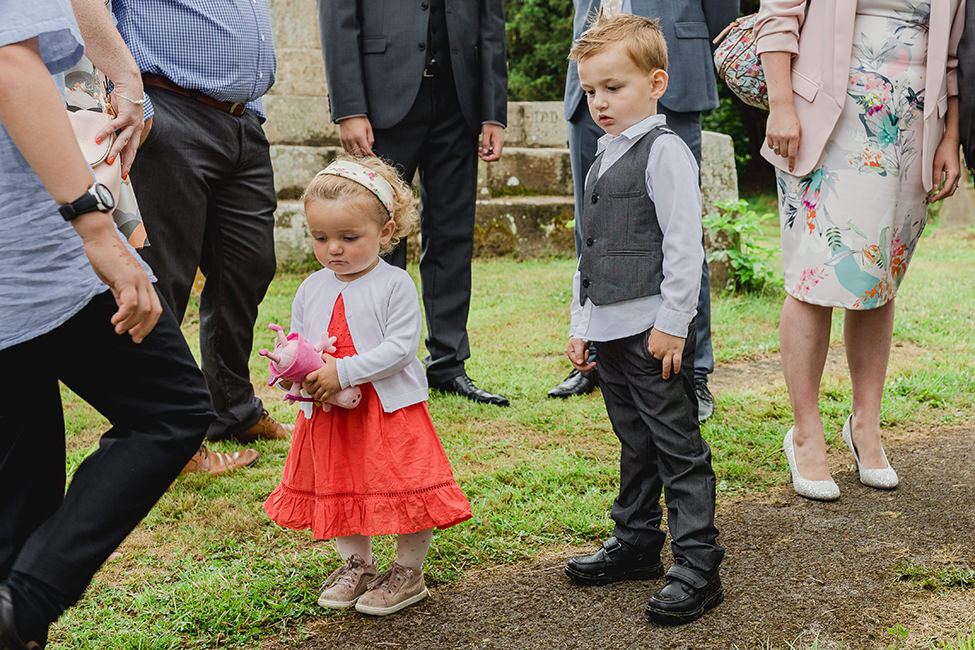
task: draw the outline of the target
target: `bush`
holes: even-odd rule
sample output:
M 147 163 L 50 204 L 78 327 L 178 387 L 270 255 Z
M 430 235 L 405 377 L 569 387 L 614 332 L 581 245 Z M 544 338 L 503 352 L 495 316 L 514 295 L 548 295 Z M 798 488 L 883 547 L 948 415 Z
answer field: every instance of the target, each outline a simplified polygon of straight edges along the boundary
M 724 290 L 730 292 L 758 292 L 765 288 L 773 278 L 771 259 L 775 249 L 764 245 L 767 240 L 762 234 L 762 224 L 774 216 L 769 213 L 758 215 L 744 200 L 717 202 L 718 212 L 709 214 L 702 219 L 705 229 L 710 230 L 713 251 L 707 255 L 708 262 L 719 260 L 726 262 L 728 267 L 728 278 Z
M 573 4 L 571 0 L 505 0 L 509 101 L 534 101 L 561 100 L 564 94 L 567 59 L 572 39 Z

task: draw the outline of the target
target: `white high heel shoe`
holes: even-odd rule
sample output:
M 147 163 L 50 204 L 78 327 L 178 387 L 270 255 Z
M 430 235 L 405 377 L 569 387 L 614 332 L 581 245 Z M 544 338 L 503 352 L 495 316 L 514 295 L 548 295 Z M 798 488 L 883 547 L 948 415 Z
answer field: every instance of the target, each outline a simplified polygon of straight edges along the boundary
M 832 479 L 814 481 L 803 478 L 799 472 L 795 458 L 793 439 L 793 426 L 786 434 L 783 443 L 783 449 L 786 455 L 790 468 L 794 490 L 797 494 L 806 498 L 825 501 L 836 501 L 840 496 L 840 492 L 838 487 Z
M 887 468 L 864 468 L 861 464 L 858 454 L 852 440 L 852 422 L 853 414 L 850 414 L 843 427 L 842 435 L 853 455 L 859 472 L 860 482 L 867 486 L 879 489 L 892 489 L 898 486 L 899 480 L 895 470 L 891 467 L 883 449 L 881 449 Z

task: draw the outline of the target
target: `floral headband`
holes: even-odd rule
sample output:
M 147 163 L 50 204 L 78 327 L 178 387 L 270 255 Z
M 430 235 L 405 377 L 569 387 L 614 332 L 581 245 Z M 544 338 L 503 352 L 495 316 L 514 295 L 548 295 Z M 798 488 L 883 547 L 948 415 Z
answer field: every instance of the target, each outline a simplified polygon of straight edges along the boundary
M 324 169 L 318 172 L 315 176 L 326 175 L 335 175 L 349 180 L 359 184 L 371 191 L 385 207 L 388 212 L 392 217 L 395 193 L 390 183 L 378 173 L 356 162 L 345 160 L 335 160 Z

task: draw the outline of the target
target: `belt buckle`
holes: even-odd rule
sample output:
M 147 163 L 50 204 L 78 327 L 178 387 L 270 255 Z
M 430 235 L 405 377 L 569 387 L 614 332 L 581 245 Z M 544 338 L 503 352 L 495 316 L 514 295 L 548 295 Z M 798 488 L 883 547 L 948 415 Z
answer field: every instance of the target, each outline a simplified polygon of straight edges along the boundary
M 239 114 L 243 114 L 245 107 L 245 103 L 235 102 L 231 106 L 228 112 L 233 115 L 237 116 L 238 112 L 236 111 L 240 110 Z

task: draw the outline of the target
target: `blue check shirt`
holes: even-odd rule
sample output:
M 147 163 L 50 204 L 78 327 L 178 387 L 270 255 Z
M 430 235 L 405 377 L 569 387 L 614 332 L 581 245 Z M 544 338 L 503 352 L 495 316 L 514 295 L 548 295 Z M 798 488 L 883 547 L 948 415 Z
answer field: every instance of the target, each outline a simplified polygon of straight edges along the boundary
M 141 71 L 164 76 L 183 88 L 197 90 L 220 101 L 244 103 L 264 120 L 264 113 L 260 99 L 274 83 L 276 62 L 272 39 L 270 16 L 267 0 L 113 0 L 112 7 L 120 33 L 131 51 Z M 146 118 L 152 115 L 151 103 L 147 101 Z

